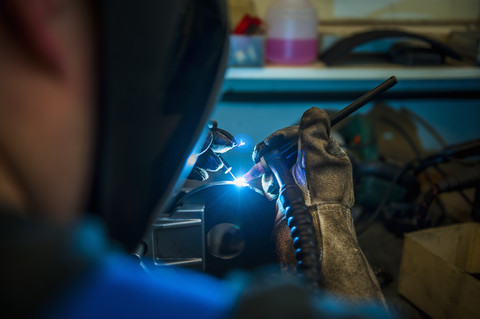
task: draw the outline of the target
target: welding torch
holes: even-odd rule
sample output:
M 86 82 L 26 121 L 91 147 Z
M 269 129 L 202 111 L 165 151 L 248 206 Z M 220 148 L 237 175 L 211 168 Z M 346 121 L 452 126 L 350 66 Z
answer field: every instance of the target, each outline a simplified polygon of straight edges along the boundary
M 298 143 L 296 140 L 266 153 L 257 164 L 252 167 L 243 177 L 246 182 L 250 181 L 261 176 L 267 172 L 272 172 L 276 179 L 279 185 L 279 195 L 278 199 L 283 207 L 288 225 L 290 228 L 293 241 L 293 245 L 296 251 L 295 255 L 298 267 L 302 276 L 306 279 L 307 283 L 312 290 L 318 290 L 322 285 L 323 279 L 321 274 L 321 270 L 323 254 L 323 240 L 320 234 L 317 239 L 316 231 L 314 227 L 312 217 L 305 203 L 301 189 L 296 183 L 290 171 L 288 164 L 295 161 L 298 150 Z M 333 115 L 330 120 L 332 127 L 348 116 L 372 100 L 380 94 L 392 87 L 397 83 L 397 79 L 393 76 L 381 84 L 365 94 L 345 108 Z

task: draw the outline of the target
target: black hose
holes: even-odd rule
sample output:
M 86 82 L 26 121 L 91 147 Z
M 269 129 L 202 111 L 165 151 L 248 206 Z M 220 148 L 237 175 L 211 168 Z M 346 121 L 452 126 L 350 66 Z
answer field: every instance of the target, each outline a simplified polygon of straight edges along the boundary
M 398 181 L 409 169 L 413 169 L 415 175 L 417 175 L 431 166 L 436 166 L 440 163 L 454 161 L 452 160 L 477 155 L 480 153 L 480 139 L 452 145 L 446 148 L 440 153 L 432 155 L 420 160 L 418 165 L 414 166 L 415 161 L 419 159 L 414 159 L 408 162 L 392 180 L 382 200 L 375 211 L 363 225 L 357 229 L 357 235 L 361 235 L 363 233 L 371 226 L 382 211 L 388 200 L 394 187 Z M 426 216 L 428 208 L 431 203 L 436 197 L 433 193 L 437 189 L 431 189 L 429 194 L 424 195 L 426 198 L 421 205 L 419 218 L 425 219 L 422 215 Z M 478 163 L 472 161 L 471 165 L 477 165 Z
M 480 166 L 466 169 L 455 174 L 447 177 L 443 180 L 436 184 L 432 186 L 430 190 L 426 193 L 420 206 L 420 211 L 418 215 L 418 222 L 421 227 L 425 227 L 429 226 L 428 210 L 431 204 L 438 195 L 442 193 L 454 191 L 458 191 L 464 189 L 474 187 L 480 182 Z
M 463 191 L 464 190 L 457 190 L 457 191 L 462 198 L 467 203 L 471 206 L 473 207 L 474 204 L 467 196 Z M 445 178 L 449 175 L 442 169 L 437 165 L 435 165 L 431 166 Z
M 306 278 L 311 288 L 315 290 L 320 288 L 322 284 L 321 268 L 322 254 L 322 238 L 317 238 L 315 229 L 311 215 L 305 203 L 301 189 L 296 183 L 283 157 L 280 152 L 275 150 L 265 155 L 264 159 L 275 176 L 280 188 L 279 199 L 285 211 L 289 228 L 290 227 L 293 240 L 293 245 L 296 250 L 295 256 L 297 260 L 298 269 Z

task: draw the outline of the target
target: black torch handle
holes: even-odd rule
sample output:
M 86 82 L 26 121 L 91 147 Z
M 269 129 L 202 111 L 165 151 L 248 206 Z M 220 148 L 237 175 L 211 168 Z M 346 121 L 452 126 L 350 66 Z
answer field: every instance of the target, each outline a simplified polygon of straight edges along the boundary
M 320 289 L 322 282 L 321 271 L 322 251 L 321 247 L 322 239 L 317 237 L 313 222 L 312 217 L 305 203 L 302 192 L 296 183 L 283 157 L 280 152 L 275 150 L 264 156 L 265 161 L 276 178 L 280 188 L 279 195 L 279 199 L 285 212 L 293 240 L 293 245 L 296 250 L 295 255 L 300 272 L 305 278 L 309 286 L 314 290 Z

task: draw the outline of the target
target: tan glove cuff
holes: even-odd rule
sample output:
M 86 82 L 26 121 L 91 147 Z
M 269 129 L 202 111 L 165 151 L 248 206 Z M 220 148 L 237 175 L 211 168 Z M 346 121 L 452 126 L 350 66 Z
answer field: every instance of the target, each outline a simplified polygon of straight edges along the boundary
M 351 215 L 350 209 L 340 204 L 322 204 L 310 206 L 309 208 L 317 234 L 319 240 L 319 244 L 323 251 L 322 271 L 325 289 L 331 293 L 335 294 L 349 302 L 358 301 L 372 300 L 381 302 L 385 304 L 384 298 L 377 280 L 371 268 L 358 243 Z

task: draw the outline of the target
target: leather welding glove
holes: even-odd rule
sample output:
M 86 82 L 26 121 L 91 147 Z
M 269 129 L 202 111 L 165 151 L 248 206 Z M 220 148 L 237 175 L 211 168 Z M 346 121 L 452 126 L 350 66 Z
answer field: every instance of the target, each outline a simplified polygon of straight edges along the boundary
M 217 154 L 223 154 L 235 147 L 237 143 L 234 137 L 226 131 L 217 127 L 217 121 L 211 121 L 209 125 L 210 130 L 207 138 L 198 157 L 194 167 L 188 178 L 202 181 L 207 180 L 209 177 L 208 171 L 215 172 L 223 167 L 223 163 Z
M 306 204 L 312 217 L 322 255 L 322 270 L 324 289 L 328 292 L 339 296 L 349 302 L 372 300 L 385 304 L 384 298 L 376 278 L 358 243 L 350 210 L 354 202 L 352 170 L 350 160 L 344 152 L 330 136 L 330 121 L 326 112 L 315 107 L 306 111 L 303 115 L 299 127 L 289 127 L 275 132 L 262 142 L 256 146 L 253 156 L 257 163 L 266 152 L 272 149 L 278 148 L 285 143 L 298 138 L 298 157 L 291 170 L 296 182 L 302 190 Z M 274 235 L 280 261 L 285 268 L 292 269 L 296 264 L 294 248 L 292 244 L 292 238 L 283 212 L 279 208 L 276 222 Z M 264 192 L 271 192 L 275 190 L 271 176 L 265 176 L 263 180 Z

